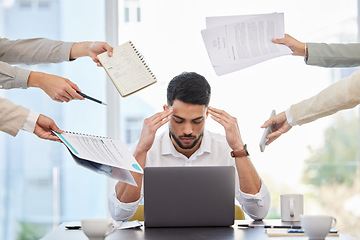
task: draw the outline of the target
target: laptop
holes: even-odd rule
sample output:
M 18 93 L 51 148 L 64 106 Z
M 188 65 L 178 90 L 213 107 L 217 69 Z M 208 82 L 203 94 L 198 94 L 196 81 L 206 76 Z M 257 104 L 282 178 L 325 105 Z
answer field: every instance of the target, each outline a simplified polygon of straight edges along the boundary
M 144 168 L 144 219 L 145 227 L 184 227 L 229 226 L 234 224 L 235 172 L 235 168 L 231 166 L 197 166 L 195 167 L 148 167 Z

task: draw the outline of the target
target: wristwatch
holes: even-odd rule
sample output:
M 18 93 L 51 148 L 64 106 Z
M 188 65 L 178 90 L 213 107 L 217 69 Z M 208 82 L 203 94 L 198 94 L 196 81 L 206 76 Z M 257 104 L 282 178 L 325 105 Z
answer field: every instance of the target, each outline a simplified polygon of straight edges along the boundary
M 238 151 L 231 151 L 231 156 L 234 157 L 242 157 L 249 156 L 249 152 L 247 151 L 247 147 L 246 143 L 243 147 L 243 149 Z

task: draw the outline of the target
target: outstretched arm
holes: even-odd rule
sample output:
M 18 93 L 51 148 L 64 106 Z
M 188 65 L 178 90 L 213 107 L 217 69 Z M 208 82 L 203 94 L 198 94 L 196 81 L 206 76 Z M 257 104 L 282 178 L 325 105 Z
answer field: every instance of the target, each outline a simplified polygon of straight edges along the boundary
M 55 101 L 62 102 L 68 102 L 74 99 L 78 99 L 83 100 L 84 98 L 75 91 L 81 91 L 76 84 L 75 84 L 68 79 L 59 76 L 38 72 L 31 72 L 28 78 L 28 87 L 39 87 L 46 93 Z M 74 59 L 79 57 L 88 56 L 92 58 L 95 63 L 99 66 L 101 65 L 97 57 L 97 55 L 104 52 L 108 52 L 111 57 L 113 49 L 110 45 L 105 42 L 79 42 L 73 44 L 70 53 L 70 59 Z

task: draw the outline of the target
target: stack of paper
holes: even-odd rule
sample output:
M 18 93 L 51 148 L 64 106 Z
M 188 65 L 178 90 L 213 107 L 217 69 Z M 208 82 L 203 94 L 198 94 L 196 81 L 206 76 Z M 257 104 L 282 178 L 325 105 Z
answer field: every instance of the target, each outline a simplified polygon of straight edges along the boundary
M 54 135 L 58 136 L 60 139 L 68 149 L 76 163 L 83 167 L 93 171 L 135 186 L 137 185 L 130 171 L 143 174 L 143 170 L 126 146 L 120 139 L 116 139 L 69 132 L 57 133 L 52 131 Z
M 211 62 L 217 75 L 222 75 L 236 71 L 256 64 L 280 56 L 291 54 L 292 52 L 287 46 L 273 43 L 272 38 L 284 38 L 284 13 L 272 13 L 270 14 L 244 15 L 234 16 L 210 17 L 206 18 L 206 29 L 201 31 L 204 42 Z

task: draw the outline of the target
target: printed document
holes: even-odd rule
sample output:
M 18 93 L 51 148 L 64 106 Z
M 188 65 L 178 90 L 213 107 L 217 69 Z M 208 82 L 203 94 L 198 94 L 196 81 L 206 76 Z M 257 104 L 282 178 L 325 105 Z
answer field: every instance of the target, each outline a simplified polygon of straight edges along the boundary
M 222 75 L 242 69 L 276 57 L 292 54 L 292 52 L 287 46 L 273 43 L 272 38 L 284 38 L 284 13 L 271 13 L 269 14 L 246 15 L 236 16 L 210 17 L 206 18 L 206 29 L 201 31 L 204 43 L 208 53 L 211 62 L 217 75 Z
M 77 133 L 67 132 L 59 133 L 53 132 L 64 144 L 68 149 L 76 162 L 80 165 L 91 170 L 119 180 L 135 186 L 138 186 L 129 171 L 135 172 L 143 174 L 143 170 L 132 155 L 124 143 L 119 139 L 108 138 Z

